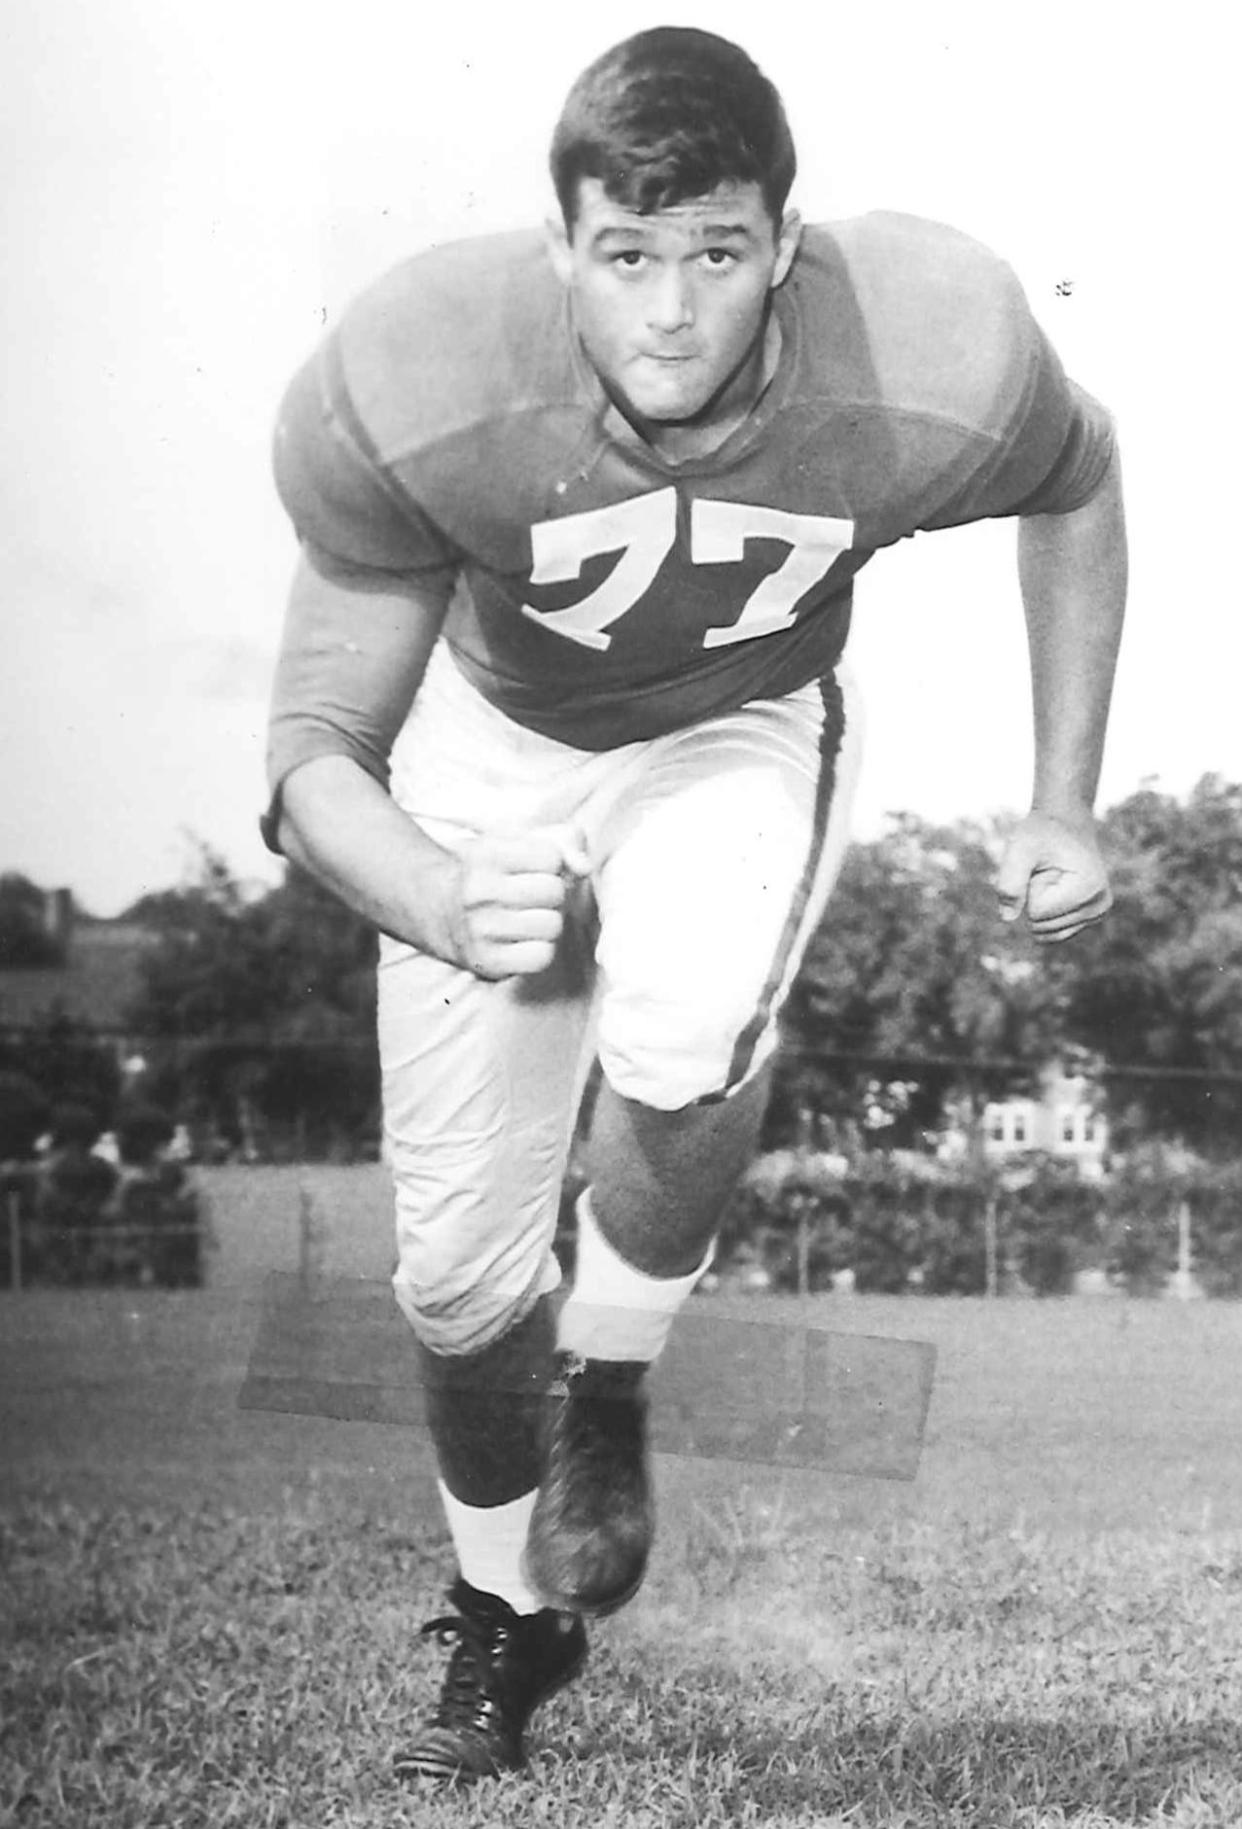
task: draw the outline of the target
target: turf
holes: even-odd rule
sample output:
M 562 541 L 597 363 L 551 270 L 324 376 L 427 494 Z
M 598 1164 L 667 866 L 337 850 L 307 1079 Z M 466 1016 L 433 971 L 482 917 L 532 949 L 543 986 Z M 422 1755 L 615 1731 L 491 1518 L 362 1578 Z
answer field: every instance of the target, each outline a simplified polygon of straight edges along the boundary
M 441 1653 L 415 1636 L 415 1622 L 438 1602 L 443 1546 L 382 1519 L 311 1508 L 248 1517 L 208 1506 L 177 1514 L 21 1504 L 3 1520 L 5 1668 L 0 1819 L 34 1829 L 342 1825 L 519 1825 L 846 1824 L 865 1829 L 1133 1824 L 1230 1825 L 1242 1818 L 1242 1538 L 1113 1536 L 1076 1542 L 958 1524 L 898 1525 L 826 1539 L 779 1505 L 751 1502 L 714 1515 L 692 1511 L 670 1535 L 650 1583 L 632 1609 L 596 1631 L 587 1677 L 535 1718 L 530 1772 L 457 1797 L 399 1790 L 387 1777 L 388 1760 L 434 1683 Z
M 1082 1829 L 1160 1824 L 1235 1829 L 1242 1816 L 1242 1307 L 1220 1303 L 707 1300 L 703 1311 L 932 1340 L 940 1356 L 921 1471 L 913 1483 L 850 1479 L 707 1459 L 660 1459 L 661 1529 L 650 1580 L 633 1606 L 595 1631 L 587 1675 L 535 1719 L 530 1773 L 459 1798 L 399 1791 L 387 1771 L 404 1729 L 434 1693 L 443 1654 L 417 1631 L 442 1606 L 449 1559 L 420 1430 L 237 1410 L 258 1316 L 260 1272 L 296 1266 L 299 1176 L 280 1172 L 216 1184 L 217 1278 L 202 1294 L 35 1292 L 0 1299 L 0 1824 L 26 1829 L 177 1829 L 421 1825 L 850 1825 L 852 1829 Z M 385 1212 L 380 1178 L 341 1176 L 331 1208 L 349 1222 L 316 1244 L 329 1275 L 383 1276 Z
M 920 1477 L 913 1483 L 789 1476 L 789 1489 L 842 1522 L 867 1524 L 899 1512 L 932 1520 L 952 1513 L 1060 1532 L 1173 1528 L 1242 1530 L 1242 1305 L 1074 1301 L 1039 1303 L 865 1298 L 817 1300 L 696 1298 L 695 1311 L 932 1340 L 939 1353 Z M 192 1496 L 225 1498 L 243 1508 L 281 1502 L 288 1491 L 340 1489 L 395 1515 L 423 1504 L 431 1488 L 427 1445 L 418 1429 L 237 1411 L 237 1399 L 262 1318 L 260 1284 L 200 1292 L 34 1292 L 0 1299 L 0 1460 L 9 1492 L 95 1503 L 154 1503 Z M 667 1476 L 676 1504 L 731 1496 L 741 1477 L 764 1484 L 769 1470 L 709 1460 L 669 1462 Z

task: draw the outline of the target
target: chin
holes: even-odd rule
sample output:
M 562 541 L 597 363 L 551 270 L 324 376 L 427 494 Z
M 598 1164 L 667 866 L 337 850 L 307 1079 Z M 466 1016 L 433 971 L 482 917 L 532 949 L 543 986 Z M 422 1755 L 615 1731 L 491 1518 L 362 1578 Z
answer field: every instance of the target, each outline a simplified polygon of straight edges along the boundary
M 679 425 L 692 423 L 704 413 L 709 403 L 696 395 L 690 396 L 653 392 L 649 397 L 636 399 L 631 402 L 634 411 L 639 418 L 656 425 Z

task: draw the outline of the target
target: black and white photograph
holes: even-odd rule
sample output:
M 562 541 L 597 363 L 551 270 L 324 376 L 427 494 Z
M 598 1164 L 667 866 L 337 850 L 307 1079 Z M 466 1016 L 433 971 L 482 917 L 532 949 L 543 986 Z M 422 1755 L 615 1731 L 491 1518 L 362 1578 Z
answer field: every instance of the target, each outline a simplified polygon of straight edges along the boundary
M 0 27 L 5 432 L 0 441 L 0 557 L 9 631 L 0 697 L 0 1823 L 35 1829 L 399 1829 L 556 1823 L 559 1829 L 1235 1829 L 1242 1813 L 1242 603 L 1227 554 L 1242 386 L 1234 348 L 1235 67 L 1223 9 L 878 0 L 870 8 L 481 6 L 20 0 Z

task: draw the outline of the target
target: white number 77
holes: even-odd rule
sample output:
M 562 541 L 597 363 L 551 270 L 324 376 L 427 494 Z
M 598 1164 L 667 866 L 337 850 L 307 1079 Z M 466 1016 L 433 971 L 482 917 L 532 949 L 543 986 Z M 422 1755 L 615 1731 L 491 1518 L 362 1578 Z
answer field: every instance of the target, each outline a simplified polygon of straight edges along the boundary
M 693 503 L 691 521 L 691 558 L 697 564 L 736 562 L 743 558 L 745 542 L 751 538 L 770 538 L 789 543 L 790 551 L 781 565 L 761 581 L 747 600 L 736 623 L 706 630 L 703 647 L 714 648 L 762 636 L 792 626 L 800 599 L 825 576 L 837 558 L 850 547 L 855 529 L 852 521 L 724 501 L 706 500 Z
M 577 604 L 546 613 L 524 604 L 522 613 L 571 640 L 601 652 L 612 642 L 606 630 L 634 607 L 653 582 L 676 537 L 677 492 L 670 487 L 596 510 L 532 526 L 532 585 L 566 582 L 578 577 L 587 558 L 621 550 L 621 556 L 607 578 Z M 712 648 L 752 639 L 792 626 L 799 601 L 851 545 L 855 526 L 850 520 L 801 514 L 762 506 L 714 500 L 695 500 L 691 506 L 691 561 L 696 564 L 736 563 L 742 559 L 747 538 L 770 538 L 789 544 L 787 559 L 754 589 L 733 625 L 707 629 L 702 645 Z

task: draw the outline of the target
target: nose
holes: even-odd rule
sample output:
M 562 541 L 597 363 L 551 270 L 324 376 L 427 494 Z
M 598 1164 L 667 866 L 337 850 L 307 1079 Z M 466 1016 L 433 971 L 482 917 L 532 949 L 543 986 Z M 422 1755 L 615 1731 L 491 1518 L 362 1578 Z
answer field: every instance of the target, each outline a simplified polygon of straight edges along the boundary
M 689 327 L 695 321 L 691 282 L 678 263 L 671 262 L 664 268 L 659 270 L 653 280 L 649 294 L 647 316 L 650 327 L 664 334 L 670 334 Z

